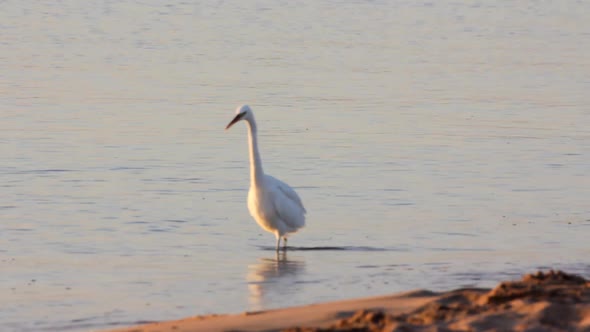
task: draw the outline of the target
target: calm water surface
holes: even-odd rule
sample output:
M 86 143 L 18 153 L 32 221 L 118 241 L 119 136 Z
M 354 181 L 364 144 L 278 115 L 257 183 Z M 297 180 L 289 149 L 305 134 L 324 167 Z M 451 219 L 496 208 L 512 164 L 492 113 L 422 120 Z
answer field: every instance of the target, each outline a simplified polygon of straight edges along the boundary
M 4 331 L 83 331 L 199 314 L 240 312 L 424 288 L 439 290 L 467 286 L 487 286 L 538 268 L 559 268 L 589 276 L 590 175 L 590 4 L 584 1 L 467 3 L 447 1 L 305 1 L 295 4 L 270 1 L 196 3 L 171 1 L 8 1 L 3 1 L 0 16 L 0 144 L 2 155 L 0 162 L 0 322 Z M 223 129 L 240 103 L 250 103 L 259 121 L 261 151 L 266 171 L 295 186 L 308 208 L 308 227 L 288 242 L 296 248 L 333 247 L 340 250 L 293 250 L 275 257 L 273 235 L 261 231 L 248 215 L 245 201 L 249 184 L 245 125 L 241 124 L 226 133 Z

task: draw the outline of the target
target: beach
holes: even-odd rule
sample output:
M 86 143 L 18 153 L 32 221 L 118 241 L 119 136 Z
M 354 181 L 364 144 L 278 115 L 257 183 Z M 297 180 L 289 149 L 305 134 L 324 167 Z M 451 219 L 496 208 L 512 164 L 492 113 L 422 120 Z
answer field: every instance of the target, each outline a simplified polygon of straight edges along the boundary
M 582 277 L 560 271 L 551 270 L 524 275 L 520 280 L 502 281 L 494 289 L 478 288 L 466 288 L 443 292 L 434 292 L 426 290 L 416 290 L 398 294 L 333 302 L 281 309 L 237 314 L 198 316 L 174 321 L 158 322 L 112 330 L 109 332 L 140 332 L 255 331 L 315 332 L 390 331 L 590 331 L 590 282 Z

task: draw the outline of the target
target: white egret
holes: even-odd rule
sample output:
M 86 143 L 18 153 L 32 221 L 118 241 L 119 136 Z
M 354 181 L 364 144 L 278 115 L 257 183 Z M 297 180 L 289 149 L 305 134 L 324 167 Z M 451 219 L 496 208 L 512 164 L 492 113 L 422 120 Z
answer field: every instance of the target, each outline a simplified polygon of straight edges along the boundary
M 248 196 L 248 208 L 251 215 L 259 225 L 265 230 L 275 234 L 277 240 L 276 245 L 276 251 L 279 251 L 281 238 L 283 239 L 284 250 L 286 250 L 287 244 L 287 235 L 294 232 L 305 226 L 305 217 L 306 211 L 298 194 L 287 184 L 269 175 L 264 174 L 260 155 L 257 142 L 257 127 L 253 112 L 248 105 L 244 105 L 237 108 L 235 118 L 226 126 L 226 130 L 239 121 L 245 120 L 248 126 L 248 135 L 250 170 L 250 186 Z

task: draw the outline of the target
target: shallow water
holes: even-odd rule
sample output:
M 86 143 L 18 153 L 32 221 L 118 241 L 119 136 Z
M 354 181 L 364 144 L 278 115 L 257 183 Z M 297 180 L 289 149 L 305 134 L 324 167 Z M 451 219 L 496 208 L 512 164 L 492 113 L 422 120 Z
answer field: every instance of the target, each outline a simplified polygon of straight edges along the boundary
M 0 321 L 5 331 L 83 331 L 190 315 L 266 309 L 423 288 L 438 290 L 467 286 L 487 286 L 538 268 L 559 268 L 589 276 L 587 233 L 590 229 L 590 110 L 589 4 L 580 1 L 539 4 L 533 1 L 472 4 L 444 2 L 330 1 L 319 4 L 310 1 L 294 5 L 271 2 L 194 4 L 151 0 L 139 2 L 4 2 L 0 18 L 1 47 L 0 58 L 0 144 L 2 148 L 0 219 Z M 275 255 L 273 235 L 261 231 L 248 215 L 245 202 L 249 182 L 245 126 L 238 124 L 229 131 L 223 129 L 240 103 L 249 103 L 257 114 L 264 170 L 297 188 L 309 212 L 307 228 L 290 239 L 288 254 Z

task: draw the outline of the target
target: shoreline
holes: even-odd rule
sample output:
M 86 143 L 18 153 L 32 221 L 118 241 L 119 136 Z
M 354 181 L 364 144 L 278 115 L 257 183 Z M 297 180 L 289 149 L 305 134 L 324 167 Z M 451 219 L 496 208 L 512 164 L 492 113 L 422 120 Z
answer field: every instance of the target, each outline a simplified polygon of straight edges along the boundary
M 395 331 L 468 330 L 557 331 L 561 330 L 578 331 L 590 331 L 590 281 L 576 275 L 552 270 L 525 275 L 520 280 L 500 282 L 495 288 L 466 288 L 443 292 L 434 292 L 426 290 L 418 290 L 390 295 L 362 298 L 237 314 L 196 316 L 177 320 L 159 322 L 107 330 L 111 332 L 169 332 L 262 331 L 314 332 L 343 331 Z

